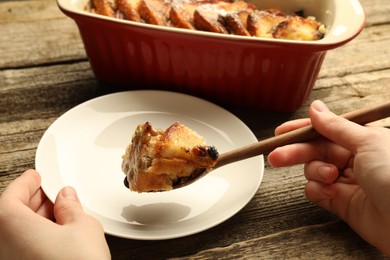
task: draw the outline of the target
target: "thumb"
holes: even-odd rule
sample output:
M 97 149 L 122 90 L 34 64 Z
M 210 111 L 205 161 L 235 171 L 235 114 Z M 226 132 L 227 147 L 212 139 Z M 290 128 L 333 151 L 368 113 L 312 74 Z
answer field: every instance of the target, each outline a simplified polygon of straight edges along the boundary
M 316 100 L 311 105 L 309 110 L 311 122 L 314 128 L 321 134 L 325 137 L 334 142 L 342 146 L 356 155 L 357 150 L 361 145 L 367 139 L 364 134 L 365 132 L 365 128 L 331 112 L 328 108 L 322 101 Z
M 58 194 L 54 204 L 54 214 L 57 224 L 63 225 L 71 223 L 75 221 L 81 217 L 85 215 L 80 202 L 77 195 L 76 191 L 71 187 L 63 187 Z

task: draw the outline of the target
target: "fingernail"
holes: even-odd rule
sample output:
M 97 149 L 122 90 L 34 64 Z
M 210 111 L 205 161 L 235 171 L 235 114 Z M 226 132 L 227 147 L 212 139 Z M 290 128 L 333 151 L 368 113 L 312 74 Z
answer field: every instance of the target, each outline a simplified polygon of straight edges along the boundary
M 313 109 L 319 112 L 323 112 L 328 110 L 328 109 L 325 103 L 319 100 L 315 100 L 312 104 Z
M 322 165 L 324 166 L 320 166 L 317 171 L 318 175 L 320 176 L 322 180 L 327 181 L 329 181 L 331 175 L 332 167 L 331 167 L 327 165 Z
M 75 190 L 71 187 L 65 187 L 60 191 L 60 195 L 64 198 L 74 200 L 78 200 L 77 194 Z

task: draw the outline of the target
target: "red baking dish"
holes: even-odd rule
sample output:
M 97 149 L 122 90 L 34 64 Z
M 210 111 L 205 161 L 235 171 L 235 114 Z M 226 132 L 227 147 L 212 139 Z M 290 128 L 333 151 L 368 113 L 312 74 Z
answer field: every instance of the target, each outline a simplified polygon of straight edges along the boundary
M 57 0 L 61 10 L 75 21 L 78 27 L 93 71 L 97 79 L 104 84 L 129 89 L 138 89 L 147 88 L 177 91 L 194 95 L 220 103 L 273 111 L 294 111 L 304 103 L 313 88 L 327 51 L 339 47 L 356 37 L 364 27 L 365 15 L 359 0 L 250 0 L 258 8 L 277 8 L 287 13 L 292 13 L 297 10 L 304 10 L 305 14 L 313 16 L 326 25 L 328 31 L 323 39 L 316 41 L 302 41 L 269 39 L 213 33 L 159 26 L 129 21 L 95 14 L 85 11 L 86 0 Z

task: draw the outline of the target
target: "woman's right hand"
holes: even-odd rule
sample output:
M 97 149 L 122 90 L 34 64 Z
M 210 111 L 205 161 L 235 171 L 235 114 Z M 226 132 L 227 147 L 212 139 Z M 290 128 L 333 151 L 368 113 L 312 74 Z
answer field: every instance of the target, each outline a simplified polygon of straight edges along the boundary
M 321 207 L 337 215 L 350 225 L 355 231 L 367 241 L 390 256 L 390 129 L 366 127 L 358 125 L 332 113 L 322 101 L 314 101 L 311 105 L 309 110 L 310 120 L 299 120 L 288 122 L 278 127 L 275 131 L 276 135 L 307 125 L 311 123 L 318 132 L 323 135 L 326 139 L 305 143 L 293 144 L 278 148 L 269 154 L 268 159 L 271 165 L 275 167 L 281 167 L 304 163 L 304 174 L 308 181 L 305 187 L 305 193 L 307 198 Z

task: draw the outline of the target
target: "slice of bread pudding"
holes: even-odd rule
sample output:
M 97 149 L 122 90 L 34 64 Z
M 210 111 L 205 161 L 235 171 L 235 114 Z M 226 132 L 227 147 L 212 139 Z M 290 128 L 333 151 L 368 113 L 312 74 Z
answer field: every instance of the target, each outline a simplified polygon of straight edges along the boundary
M 126 176 L 125 183 L 132 191 L 143 192 L 172 190 L 174 185 L 192 174 L 196 169 L 210 169 L 216 164 L 218 157 L 218 153 L 213 146 L 207 146 L 203 137 L 187 127 L 177 122 L 170 126 L 164 131 L 160 129 L 154 129 L 148 121 L 146 123 L 138 125 L 132 138 L 131 142 L 128 146 L 123 156 L 122 169 Z

